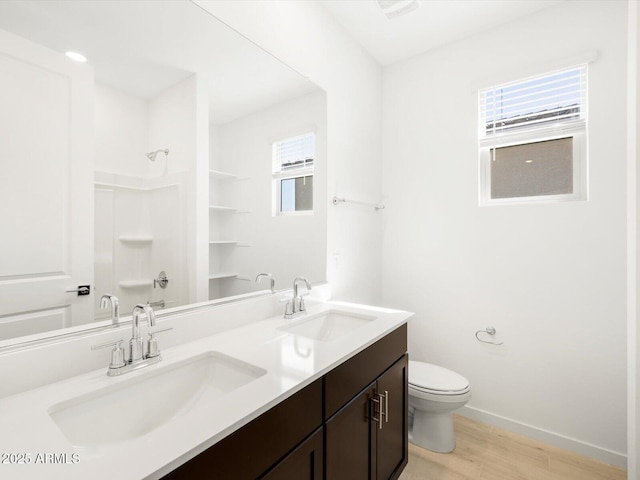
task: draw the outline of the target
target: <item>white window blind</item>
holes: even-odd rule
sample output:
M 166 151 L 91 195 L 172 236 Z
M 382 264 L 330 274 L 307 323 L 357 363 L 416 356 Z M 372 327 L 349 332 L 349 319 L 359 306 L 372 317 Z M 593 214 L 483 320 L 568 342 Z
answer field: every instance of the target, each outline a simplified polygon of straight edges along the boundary
M 303 135 L 272 143 L 272 170 L 274 174 L 279 173 L 285 174 L 291 170 L 308 169 L 313 166 L 314 158 L 314 134 L 311 133 Z
M 487 138 L 506 133 L 516 133 L 526 129 L 538 128 L 563 124 L 577 124 L 584 123 L 587 117 L 586 104 L 586 65 L 546 74 L 481 90 L 479 94 L 480 120 L 480 138 Z

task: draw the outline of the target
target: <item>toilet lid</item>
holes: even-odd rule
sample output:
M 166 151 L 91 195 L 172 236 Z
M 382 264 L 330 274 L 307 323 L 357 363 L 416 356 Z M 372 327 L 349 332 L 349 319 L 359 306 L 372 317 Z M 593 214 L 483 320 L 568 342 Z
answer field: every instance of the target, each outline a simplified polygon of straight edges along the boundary
M 469 382 L 463 376 L 445 368 L 432 364 L 416 361 L 409 361 L 409 384 L 418 389 L 439 392 L 461 392 L 469 389 Z

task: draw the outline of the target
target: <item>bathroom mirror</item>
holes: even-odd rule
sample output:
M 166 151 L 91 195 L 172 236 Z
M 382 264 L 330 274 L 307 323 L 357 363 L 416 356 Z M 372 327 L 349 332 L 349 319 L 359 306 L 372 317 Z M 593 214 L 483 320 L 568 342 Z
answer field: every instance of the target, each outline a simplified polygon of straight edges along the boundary
M 326 280 L 326 96 L 322 90 L 188 0 L 108 1 L 5 0 L 0 3 L 0 123 L 3 141 L 0 213 L 3 229 L 0 247 L 0 348 L 29 340 L 108 326 L 112 311 L 99 305 L 102 294 L 117 295 L 123 317 L 138 303 L 152 303 L 157 312 L 267 289 L 270 282 L 255 283 L 257 273 L 273 273 L 277 289 L 290 288 L 294 277 L 304 275 L 314 284 Z M 78 63 L 64 55 L 70 51 L 85 55 L 87 63 Z

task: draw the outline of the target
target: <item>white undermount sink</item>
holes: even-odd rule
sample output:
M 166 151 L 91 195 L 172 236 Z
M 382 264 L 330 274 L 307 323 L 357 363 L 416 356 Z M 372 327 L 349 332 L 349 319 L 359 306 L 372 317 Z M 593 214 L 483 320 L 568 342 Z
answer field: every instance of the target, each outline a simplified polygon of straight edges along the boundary
M 323 313 L 306 317 L 294 323 L 283 326 L 278 328 L 279 330 L 315 340 L 322 341 L 332 341 L 368 324 L 377 317 L 331 310 Z
M 113 385 L 58 404 L 50 409 L 49 415 L 72 444 L 78 446 L 97 447 L 127 440 L 147 434 L 178 415 L 185 413 L 203 399 L 212 399 L 228 393 L 266 374 L 266 370 L 217 352 L 210 352 L 164 367 L 160 362 L 159 368 Z

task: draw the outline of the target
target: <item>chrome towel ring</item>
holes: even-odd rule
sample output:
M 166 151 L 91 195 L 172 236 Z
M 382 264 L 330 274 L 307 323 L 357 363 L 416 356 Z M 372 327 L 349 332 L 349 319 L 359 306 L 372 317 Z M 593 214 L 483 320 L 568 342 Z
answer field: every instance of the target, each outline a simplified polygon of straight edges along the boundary
M 503 345 L 503 341 L 498 343 L 490 340 L 483 340 L 478 334 L 485 333 L 492 336 L 496 333 L 496 329 L 492 326 L 489 326 L 485 328 L 487 329 L 476 331 L 475 335 L 477 340 L 483 343 L 494 345 Z

